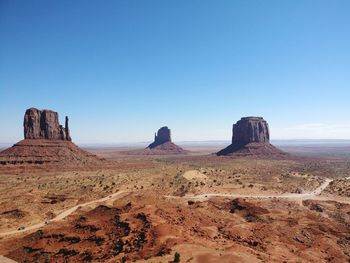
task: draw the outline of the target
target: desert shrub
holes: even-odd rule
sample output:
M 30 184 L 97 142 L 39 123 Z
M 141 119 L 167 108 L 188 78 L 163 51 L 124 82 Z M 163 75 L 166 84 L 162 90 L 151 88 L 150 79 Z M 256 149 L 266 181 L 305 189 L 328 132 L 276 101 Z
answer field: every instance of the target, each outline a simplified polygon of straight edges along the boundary
M 34 238 L 37 239 L 41 239 L 42 238 L 44 233 L 43 232 L 40 228 L 39 230 L 34 233 Z
M 175 252 L 174 258 L 173 262 L 175 263 L 180 262 L 180 254 L 177 252 Z

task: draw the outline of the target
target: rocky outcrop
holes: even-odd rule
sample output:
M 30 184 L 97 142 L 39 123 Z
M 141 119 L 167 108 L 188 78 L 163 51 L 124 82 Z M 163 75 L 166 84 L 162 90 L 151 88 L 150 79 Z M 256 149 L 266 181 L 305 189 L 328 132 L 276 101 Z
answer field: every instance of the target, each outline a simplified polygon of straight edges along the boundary
M 2 166 L 6 169 L 10 169 L 11 166 L 22 166 L 25 168 L 31 167 L 34 165 L 39 165 L 48 168 L 51 166 L 58 170 L 63 170 L 72 167 L 84 166 L 87 168 L 92 166 L 97 167 L 103 164 L 102 160 L 90 153 L 81 149 L 70 141 L 38 139 L 25 139 L 15 144 L 11 147 L 0 152 L 0 171 Z
M 71 141 L 70 133 L 68 125 L 68 117 L 65 118 L 65 127 L 59 124 L 58 113 L 50 110 L 39 110 L 35 108 L 31 108 L 26 110 L 24 117 L 24 139 L 39 139 L 58 140 Z
M 155 133 L 154 142 L 149 145 L 148 148 L 152 148 L 151 149 L 156 147 L 167 142 L 171 142 L 171 131 L 168 127 L 164 126 L 159 129 L 157 133 Z
M 263 143 L 269 143 L 270 138 L 269 131 L 268 123 L 261 117 L 244 117 L 235 124 L 233 126 L 233 130 L 232 143 L 235 143 L 244 145 L 252 142 Z
M 243 117 L 237 123 L 233 125 L 232 134 L 232 144 L 217 153 L 217 155 L 285 155 L 285 153 L 277 148 L 270 144 L 270 136 L 268 124 L 262 117 Z
M 96 156 L 79 148 L 78 146 L 71 142 L 71 139 L 68 124 L 68 117 L 65 118 L 65 127 L 59 124 L 58 117 L 58 113 L 50 110 L 40 110 L 32 108 L 25 111 L 24 120 L 24 137 L 25 139 L 15 144 L 11 147 L 0 152 L 0 172 L 2 168 L 7 171 L 13 171 L 33 169 L 41 169 L 68 170 L 77 167 L 83 167 L 89 169 L 93 169 L 104 166 L 108 163 Z
M 142 154 L 143 155 L 160 155 L 179 154 L 185 154 L 189 152 L 187 151 L 173 143 L 171 139 L 171 131 L 168 127 L 164 126 L 159 129 L 154 138 L 154 142 L 150 144 L 147 148 L 141 151 L 138 152 Z
M 128 151 L 124 151 L 123 154 L 130 155 L 167 155 L 186 154 L 189 152 L 187 151 L 175 144 L 171 141 L 171 131 L 167 126 L 160 128 L 157 132 L 154 137 L 154 140 L 147 148 Z

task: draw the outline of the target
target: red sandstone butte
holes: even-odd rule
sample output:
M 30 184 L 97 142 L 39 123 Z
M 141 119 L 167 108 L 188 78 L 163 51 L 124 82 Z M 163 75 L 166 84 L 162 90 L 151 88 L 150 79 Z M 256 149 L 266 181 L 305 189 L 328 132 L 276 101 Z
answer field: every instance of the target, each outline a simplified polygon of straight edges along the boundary
M 285 153 L 274 146 L 270 143 L 270 136 L 268 123 L 261 117 L 243 117 L 237 123 L 233 125 L 232 134 L 232 144 L 218 152 L 217 155 L 220 156 L 225 155 L 223 156 L 241 155 L 246 156 L 250 155 L 265 156 L 283 156 L 287 154 Z

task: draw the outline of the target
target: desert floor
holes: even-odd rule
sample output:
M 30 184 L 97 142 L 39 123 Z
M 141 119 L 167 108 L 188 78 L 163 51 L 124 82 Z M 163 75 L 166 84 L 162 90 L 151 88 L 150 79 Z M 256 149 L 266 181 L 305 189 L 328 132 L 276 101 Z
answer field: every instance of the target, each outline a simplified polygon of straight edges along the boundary
M 347 156 L 341 157 L 294 156 L 283 159 L 268 159 L 245 157 L 236 158 L 218 157 L 210 154 L 211 148 L 196 148 L 192 154 L 173 156 L 125 156 L 120 149 L 89 149 L 114 164 L 103 169 L 91 167 L 87 169 L 37 169 L 37 166 L 5 169 L 0 169 L 0 255 L 19 262 L 168 262 L 173 260 L 176 252 L 180 255 L 180 262 L 350 262 L 350 161 Z

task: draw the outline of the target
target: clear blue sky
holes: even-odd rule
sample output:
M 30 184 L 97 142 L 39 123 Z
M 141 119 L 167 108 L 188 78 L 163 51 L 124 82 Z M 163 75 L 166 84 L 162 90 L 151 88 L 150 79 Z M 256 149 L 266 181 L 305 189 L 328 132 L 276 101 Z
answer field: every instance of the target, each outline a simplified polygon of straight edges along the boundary
M 195 140 L 231 139 L 231 125 L 241 117 L 253 115 L 262 116 L 269 122 L 273 139 L 316 138 L 350 138 L 350 0 L 310 0 L 264 1 L 232 0 L 210 1 L 200 0 L 154 1 L 150 0 L 72 1 L 0 0 L 0 142 L 14 142 L 23 138 L 22 123 L 25 109 L 30 107 L 47 108 L 58 111 L 62 122 L 65 115 L 69 115 L 73 140 L 77 142 L 134 142 L 151 140 L 155 130 L 166 124 L 172 129 L 174 141 Z

